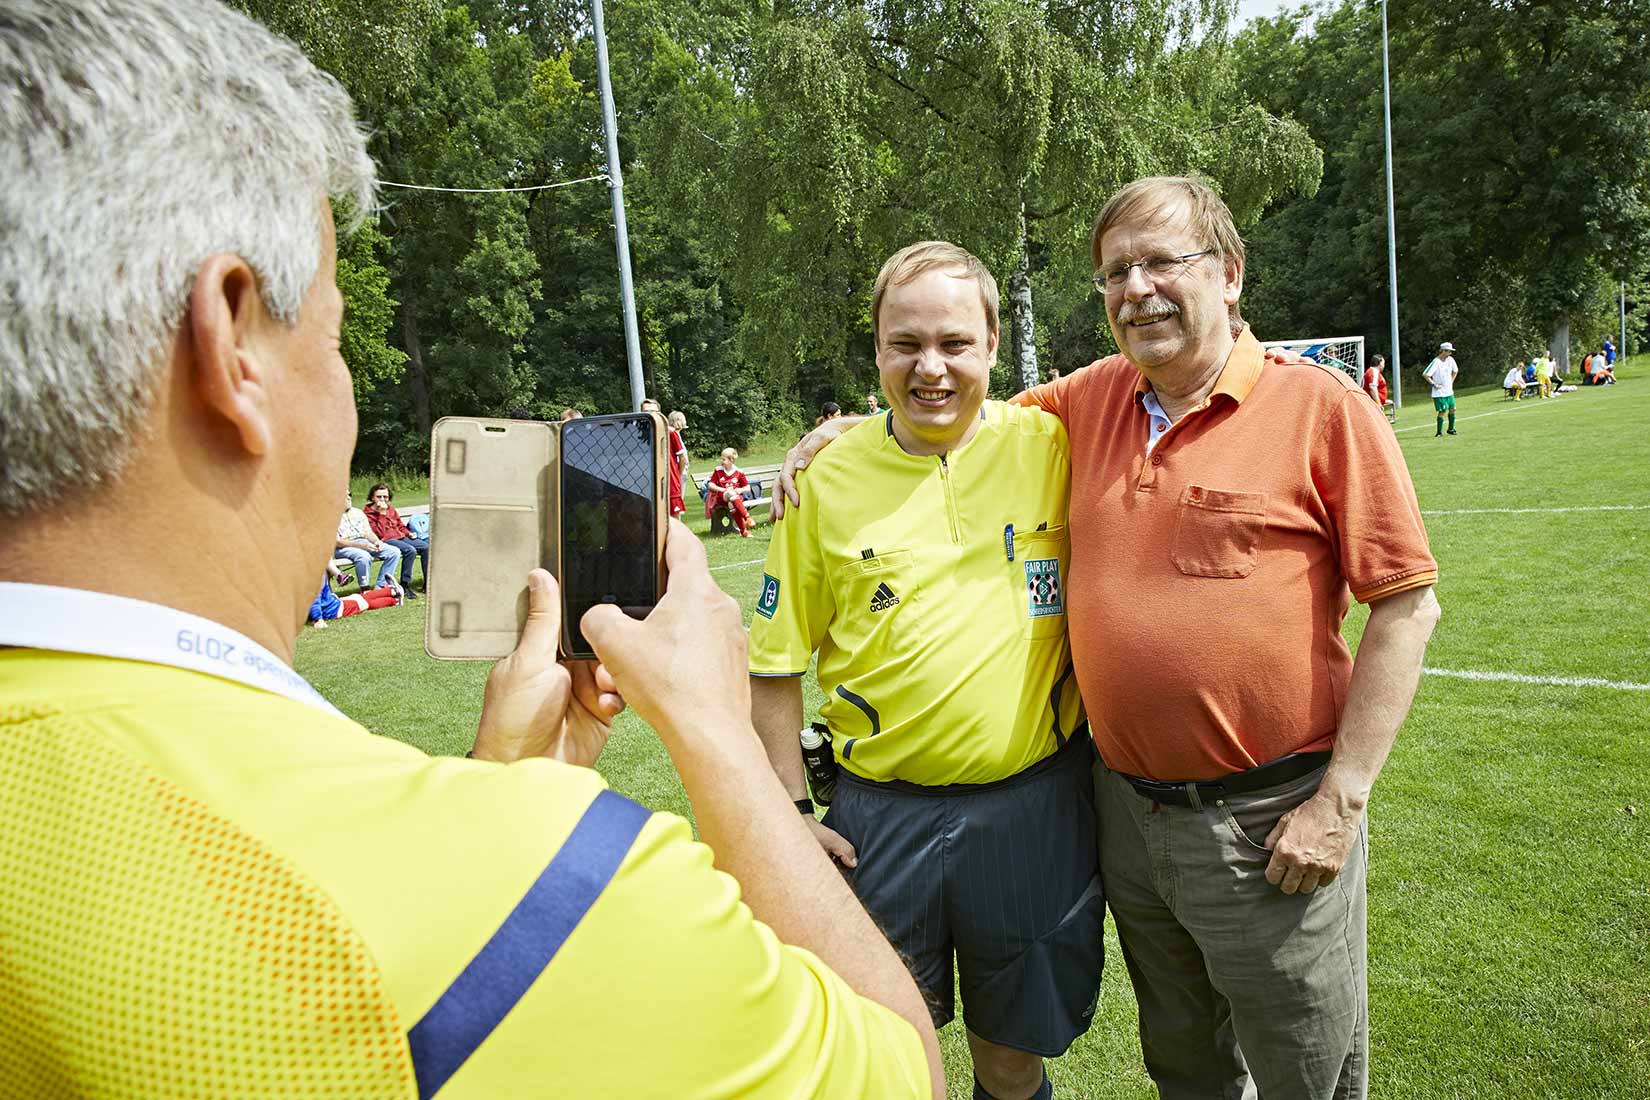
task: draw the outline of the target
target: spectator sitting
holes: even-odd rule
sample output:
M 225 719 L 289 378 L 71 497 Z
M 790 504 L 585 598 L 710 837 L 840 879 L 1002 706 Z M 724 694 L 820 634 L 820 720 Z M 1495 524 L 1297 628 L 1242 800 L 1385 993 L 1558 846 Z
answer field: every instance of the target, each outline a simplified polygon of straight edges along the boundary
M 572 407 L 567 407 L 562 410 L 559 418 L 560 422 L 564 423 L 572 419 L 581 418 L 584 414 L 579 410 Z
M 1611 385 L 1615 384 L 1613 369 L 1614 356 L 1612 350 L 1606 347 L 1593 355 L 1594 373 L 1594 385 Z
M 371 562 L 376 559 L 384 562 L 379 582 L 382 587 L 391 582 L 401 561 L 402 552 L 399 547 L 385 543 L 375 533 L 368 518 L 363 511 L 354 507 L 350 491 L 346 489 L 345 508 L 338 524 L 335 555 L 349 561 L 353 567 L 361 590 L 367 590 L 371 582 Z
M 751 518 L 742 496 L 749 483 L 748 476 L 735 465 L 738 453 L 734 448 L 728 447 L 721 452 L 721 465 L 712 472 L 708 480 L 705 509 L 707 519 L 714 519 L 718 511 L 726 509 L 739 529 L 742 537 L 751 538 Z
M 1534 357 L 1523 367 L 1522 374 L 1523 380 L 1526 385 L 1537 382 L 1537 372 Z
M 397 548 L 401 553 L 400 584 L 408 600 L 417 598 L 412 586 L 412 573 L 413 555 L 417 555 L 427 587 L 429 539 L 416 537 L 390 503 L 393 497 L 391 488 L 383 483 L 376 483 L 369 492 L 369 505 L 365 511 L 374 533 L 387 544 Z
M 1524 375 L 1520 367 L 1515 366 L 1508 371 L 1503 381 L 1503 388 L 1507 395 L 1515 400 L 1521 400 L 1524 384 Z
M 316 628 L 324 628 L 328 620 L 347 617 L 367 610 L 399 605 L 403 600 L 403 591 L 392 576 L 386 576 L 387 585 L 342 597 L 338 596 L 331 587 L 332 582 L 343 580 L 344 574 L 329 561 L 322 588 L 309 609 L 307 621 Z

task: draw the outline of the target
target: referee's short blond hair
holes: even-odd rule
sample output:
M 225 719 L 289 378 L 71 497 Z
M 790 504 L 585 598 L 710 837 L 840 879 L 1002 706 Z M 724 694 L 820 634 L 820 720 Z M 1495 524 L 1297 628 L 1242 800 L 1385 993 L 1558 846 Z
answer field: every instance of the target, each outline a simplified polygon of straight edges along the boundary
M 990 333 L 996 334 L 999 330 L 999 292 L 997 283 L 987 267 L 974 255 L 957 245 L 942 241 L 920 241 L 899 250 L 884 263 L 874 284 L 871 312 L 874 346 L 879 340 L 881 304 L 888 288 L 894 285 L 902 285 L 931 270 L 942 269 L 961 277 L 972 278 L 978 286 Z

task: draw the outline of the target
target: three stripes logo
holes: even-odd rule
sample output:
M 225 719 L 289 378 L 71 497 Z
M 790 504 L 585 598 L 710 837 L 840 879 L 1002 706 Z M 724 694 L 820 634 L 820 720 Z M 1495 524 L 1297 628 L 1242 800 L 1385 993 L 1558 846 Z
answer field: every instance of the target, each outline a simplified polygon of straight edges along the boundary
M 900 599 L 885 582 L 879 584 L 873 595 L 870 607 L 872 613 L 884 611 L 900 603 Z

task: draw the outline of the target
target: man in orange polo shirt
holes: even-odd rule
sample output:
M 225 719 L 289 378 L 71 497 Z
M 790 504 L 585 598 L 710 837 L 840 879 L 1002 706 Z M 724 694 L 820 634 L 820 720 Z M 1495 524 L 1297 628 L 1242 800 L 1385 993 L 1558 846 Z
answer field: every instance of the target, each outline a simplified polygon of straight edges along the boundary
M 1406 466 L 1384 418 L 1343 374 L 1311 364 L 1269 362 L 1238 313 L 1245 253 L 1227 208 L 1207 186 L 1186 178 L 1148 178 L 1126 186 L 1101 210 L 1090 242 L 1097 282 L 1120 353 L 1019 396 L 1062 417 L 1072 444 L 1070 627 L 1074 667 L 1103 763 L 1096 766 L 1102 874 L 1138 1000 L 1144 1060 L 1164 1100 L 1241 1095 L 1250 1081 L 1265 1100 L 1367 1095 L 1366 803 L 1417 687 L 1424 648 L 1440 611 L 1431 589 L 1438 576 Z M 1351 597 L 1372 608 L 1355 662 L 1339 631 Z

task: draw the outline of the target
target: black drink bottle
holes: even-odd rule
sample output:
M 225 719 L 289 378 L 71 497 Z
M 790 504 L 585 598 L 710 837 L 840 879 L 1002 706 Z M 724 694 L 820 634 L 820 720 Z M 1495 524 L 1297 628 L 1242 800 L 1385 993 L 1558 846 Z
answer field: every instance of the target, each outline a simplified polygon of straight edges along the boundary
M 837 780 L 837 764 L 832 749 L 828 728 L 824 723 L 814 722 L 802 730 L 800 736 L 803 762 L 813 801 L 820 805 L 827 806 L 831 803 Z

